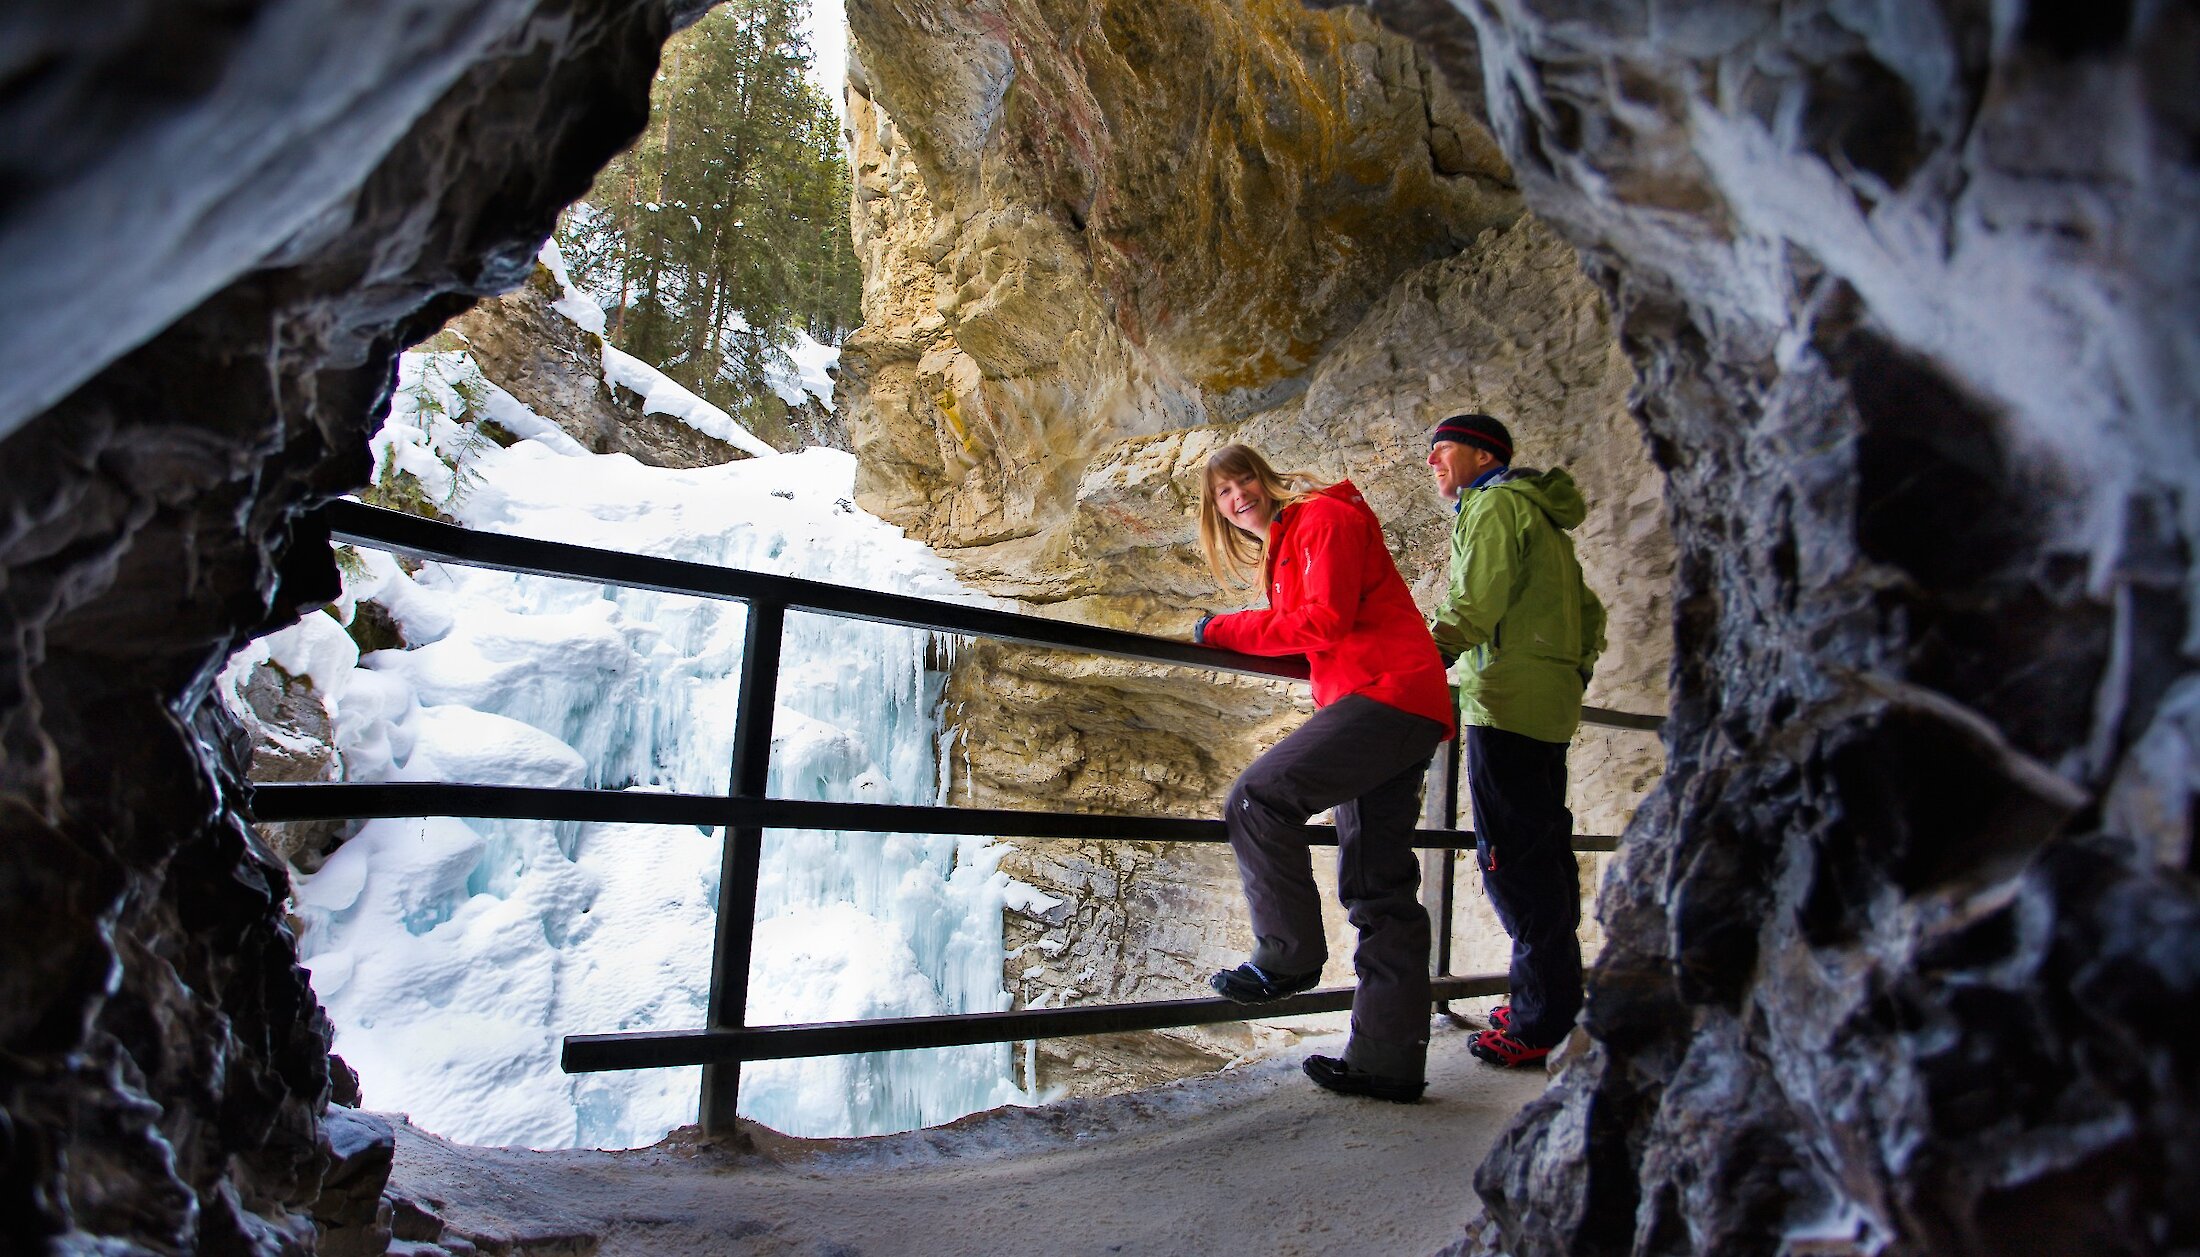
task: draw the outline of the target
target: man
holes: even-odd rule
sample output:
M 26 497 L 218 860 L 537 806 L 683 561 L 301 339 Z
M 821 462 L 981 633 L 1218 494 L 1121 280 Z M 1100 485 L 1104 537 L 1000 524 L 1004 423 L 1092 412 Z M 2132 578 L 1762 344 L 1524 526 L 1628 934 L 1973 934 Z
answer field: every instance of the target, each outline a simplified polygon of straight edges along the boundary
M 1605 610 L 1586 586 L 1568 533 L 1585 519 L 1585 502 L 1566 471 L 1514 469 L 1512 440 L 1504 424 L 1485 414 L 1464 414 L 1445 419 L 1434 429 L 1428 459 L 1439 495 L 1457 503 L 1446 593 L 1430 630 L 1446 662 L 1465 661 L 1457 675 L 1477 852 L 1490 902 L 1513 941 L 1510 1003 L 1497 1008 L 1469 1049 L 1479 1058 L 1505 1068 L 1537 1064 L 1568 1034 L 1584 1000 L 1577 930 L 1581 889 L 1571 845 L 1572 817 L 1565 804 L 1567 747 L 1579 722 L 1582 695 L 1604 642 Z

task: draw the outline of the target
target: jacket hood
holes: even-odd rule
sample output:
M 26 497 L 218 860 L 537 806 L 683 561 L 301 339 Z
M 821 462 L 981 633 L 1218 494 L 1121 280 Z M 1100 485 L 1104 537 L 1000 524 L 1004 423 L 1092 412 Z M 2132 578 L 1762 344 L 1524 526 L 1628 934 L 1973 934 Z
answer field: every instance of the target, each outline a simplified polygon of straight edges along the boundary
M 1547 470 L 1513 469 L 1484 487 L 1484 491 L 1505 491 L 1522 495 L 1534 503 L 1562 530 L 1572 530 L 1586 519 L 1586 503 L 1571 477 L 1564 469 Z
M 1303 502 L 1316 498 L 1326 499 L 1375 519 L 1373 511 L 1360 492 L 1349 480 L 1341 480 L 1333 484 L 1312 491 L 1298 500 Z

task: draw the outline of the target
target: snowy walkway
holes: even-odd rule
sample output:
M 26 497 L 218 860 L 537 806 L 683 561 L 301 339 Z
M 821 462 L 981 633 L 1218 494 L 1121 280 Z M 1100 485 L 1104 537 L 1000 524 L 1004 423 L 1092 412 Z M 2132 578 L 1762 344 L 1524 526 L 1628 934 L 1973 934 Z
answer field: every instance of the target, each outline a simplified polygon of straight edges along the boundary
M 457 1147 L 403 1126 L 392 1190 L 429 1206 L 458 1235 L 479 1237 L 485 1250 L 677 1257 L 690 1254 L 1032 1255 L 1428 1254 L 1456 1240 L 1474 1204 L 1471 1173 L 1510 1117 L 1545 1086 L 1541 1071 L 1507 1074 L 1471 1060 L 1466 1031 L 1440 1030 L 1432 1047 L 1430 1096 L 1414 1107 L 1331 1096 L 1299 1075 L 1298 1054 L 1137 1094 L 978 1114 L 946 1127 L 867 1139 L 797 1140 L 762 1131 L 743 1152 L 710 1147 L 683 1130 L 656 1147 L 628 1152 L 537 1152 Z

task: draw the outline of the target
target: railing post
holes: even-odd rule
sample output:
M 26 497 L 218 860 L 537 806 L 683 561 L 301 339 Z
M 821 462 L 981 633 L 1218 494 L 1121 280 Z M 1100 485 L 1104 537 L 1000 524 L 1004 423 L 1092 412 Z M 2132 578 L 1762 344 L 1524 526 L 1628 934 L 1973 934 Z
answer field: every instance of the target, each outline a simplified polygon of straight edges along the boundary
M 723 847 L 711 986 L 706 1025 L 713 1030 L 745 1026 L 749 968 L 752 954 L 762 835 L 761 827 L 729 827 Z M 734 737 L 731 795 L 760 798 L 766 795 L 785 610 L 781 604 L 758 602 L 749 604 Z M 739 1097 L 740 1063 L 703 1066 L 700 1120 L 706 1135 L 728 1134 L 734 1130 Z
M 1434 938 L 1431 960 L 1431 975 L 1442 977 L 1450 975 L 1454 913 L 1455 869 L 1453 853 L 1447 848 L 1422 852 L 1422 876 L 1424 904 L 1431 914 Z M 1458 783 L 1461 754 L 1461 738 L 1456 738 L 1441 745 L 1432 761 L 1425 783 L 1423 827 L 1456 830 L 1458 814 Z M 1449 1000 L 1436 1000 L 1436 1011 L 1450 1015 Z

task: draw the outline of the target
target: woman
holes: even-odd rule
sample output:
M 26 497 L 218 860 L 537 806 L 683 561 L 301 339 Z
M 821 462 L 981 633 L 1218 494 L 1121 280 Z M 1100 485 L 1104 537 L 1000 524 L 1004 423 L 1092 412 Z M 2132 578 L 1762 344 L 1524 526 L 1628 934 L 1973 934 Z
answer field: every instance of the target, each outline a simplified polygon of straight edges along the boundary
M 1434 750 L 1454 733 L 1451 699 L 1443 663 L 1386 547 L 1378 520 L 1349 480 L 1322 488 L 1281 476 L 1254 449 L 1233 443 L 1207 461 L 1199 519 L 1202 547 L 1217 581 L 1241 584 L 1257 569 L 1268 593 L 1268 608 L 1202 618 L 1193 639 L 1207 645 L 1261 656 L 1307 656 L 1317 714 L 1248 767 L 1228 792 L 1225 819 L 1250 911 L 1255 948 L 1249 961 L 1210 980 L 1215 990 L 1238 1003 L 1265 1002 L 1314 987 L 1327 954 L 1320 905 L 1302 827 L 1313 814 L 1335 807 L 1339 895 L 1358 934 L 1352 1032 L 1343 1059 L 1309 1056 L 1305 1072 L 1327 1089 L 1411 1103 L 1423 1092 L 1430 1006 L 1428 916 L 1417 900 L 1418 868 L 1412 845 L 1424 773 Z

